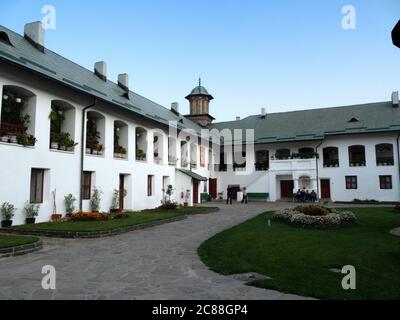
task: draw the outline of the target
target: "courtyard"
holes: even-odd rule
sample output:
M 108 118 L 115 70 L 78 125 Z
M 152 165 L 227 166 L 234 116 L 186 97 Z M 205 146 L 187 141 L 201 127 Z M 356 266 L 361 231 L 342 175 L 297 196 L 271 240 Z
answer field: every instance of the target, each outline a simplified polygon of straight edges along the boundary
M 301 295 L 287 294 L 281 292 L 291 292 L 292 288 L 285 287 L 275 283 L 270 287 L 260 284 L 261 288 L 245 285 L 245 282 L 214 272 L 200 260 L 197 251 L 204 242 L 215 236 L 217 237 L 208 241 L 214 242 L 219 237 L 228 235 L 234 230 L 253 223 L 259 219 L 265 220 L 266 216 L 260 213 L 293 206 L 287 203 L 260 203 L 251 203 L 247 206 L 236 204 L 230 206 L 219 204 L 220 210 L 209 214 L 189 215 L 187 219 L 111 237 L 91 240 L 81 239 L 67 239 L 43 238 L 43 249 L 35 253 L 0 260 L 0 282 L 2 286 L 0 299 L 124 299 L 150 300 L 157 299 L 206 299 L 237 299 L 241 300 L 256 299 L 305 299 L 311 291 L 303 290 Z M 57 271 L 56 290 L 42 290 L 41 283 L 43 276 L 40 271 L 44 265 L 53 265 Z M 239 264 L 237 268 L 227 270 L 206 259 L 206 263 L 219 272 L 227 274 L 246 272 L 263 272 L 261 268 L 251 270 Z M 228 258 L 237 259 L 239 254 L 233 255 L 229 250 L 224 254 L 220 251 L 222 244 L 217 244 L 215 248 L 221 255 L 221 261 L 226 264 Z M 258 247 L 267 254 L 271 252 L 276 253 L 276 243 L 270 246 L 260 242 Z M 242 254 L 242 248 L 238 245 L 238 253 Z M 257 227 L 251 236 L 255 236 L 258 231 Z M 232 246 L 233 244 L 225 243 L 228 249 Z M 395 272 L 391 265 L 388 272 Z M 275 273 L 265 274 L 274 277 Z M 338 264 L 345 262 L 338 259 Z M 398 225 L 400 217 L 396 216 Z M 295 272 L 292 277 L 299 276 Z M 281 242 L 286 242 L 282 237 Z

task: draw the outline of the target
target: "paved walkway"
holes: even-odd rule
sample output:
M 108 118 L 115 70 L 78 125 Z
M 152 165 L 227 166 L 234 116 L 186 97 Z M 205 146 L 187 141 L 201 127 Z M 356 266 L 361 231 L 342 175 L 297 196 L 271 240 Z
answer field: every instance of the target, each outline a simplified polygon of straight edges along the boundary
M 44 248 L 37 253 L 0 260 L 0 299 L 209 299 L 297 299 L 302 298 L 292 295 L 286 295 L 276 291 L 260 289 L 248 286 L 239 281 L 219 275 L 209 270 L 198 258 L 197 250 L 201 243 L 219 232 L 255 216 L 262 212 L 288 206 L 287 204 L 252 203 L 245 207 L 239 204 L 231 206 L 221 205 L 220 212 L 204 215 L 194 215 L 185 220 L 159 226 L 150 229 L 140 230 L 114 237 L 94 240 L 80 240 L 44 239 Z M 57 291 L 46 291 L 41 288 L 42 270 L 43 265 L 54 265 L 57 272 Z

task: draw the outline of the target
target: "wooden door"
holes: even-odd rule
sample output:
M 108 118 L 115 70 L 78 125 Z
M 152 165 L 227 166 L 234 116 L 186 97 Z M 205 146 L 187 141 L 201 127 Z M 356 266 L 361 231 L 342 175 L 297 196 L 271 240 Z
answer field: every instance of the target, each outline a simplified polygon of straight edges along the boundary
M 199 186 L 198 181 L 193 181 L 193 204 L 198 204 L 198 198 L 199 194 L 198 192 Z
M 211 199 L 216 199 L 218 195 L 217 194 L 217 179 L 210 179 L 209 182 L 209 190 L 210 196 L 213 198 Z
M 229 186 L 231 190 L 232 201 L 233 200 L 237 200 L 237 193 L 241 191 L 241 189 L 239 185 L 231 185 L 233 186 Z
M 120 174 L 119 185 L 119 209 L 122 210 L 124 209 L 124 202 L 125 184 L 125 176 L 122 174 Z
M 330 181 L 329 179 L 321 179 L 321 198 L 324 199 L 329 199 L 331 198 Z
M 281 181 L 281 198 L 289 198 L 291 199 L 293 195 L 294 183 L 295 182 L 291 180 L 289 181 Z

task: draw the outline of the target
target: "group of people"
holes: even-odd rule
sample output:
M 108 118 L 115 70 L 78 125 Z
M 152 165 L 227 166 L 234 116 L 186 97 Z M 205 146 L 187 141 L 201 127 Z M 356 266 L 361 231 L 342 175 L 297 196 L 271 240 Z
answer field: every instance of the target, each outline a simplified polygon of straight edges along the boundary
M 228 187 L 227 190 L 227 199 L 226 204 L 232 204 L 233 200 L 235 197 L 234 192 L 235 194 L 235 189 L 230 187 Z M 245 187 L 241 190 L 243 197 L 241 203 L 243 203 L 247 204 L 248 202 L 248 195 L 246 187 Z
M 304 188 L 302 190 L 300 189 L 299 188 L 296 194 L 296 201 L 299 202 L 310 202 L 315 203 L 317 200 L 317 195 L 315 191 L 313 190 L 310 192 Z

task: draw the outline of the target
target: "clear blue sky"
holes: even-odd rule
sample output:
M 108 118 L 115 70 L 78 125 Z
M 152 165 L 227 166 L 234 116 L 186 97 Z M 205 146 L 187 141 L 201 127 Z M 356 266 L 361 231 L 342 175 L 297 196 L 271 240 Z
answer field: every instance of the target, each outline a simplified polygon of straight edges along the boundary
M 400 90 L 400 50 L 391 45 L 390 32 L 400 17 L 400 1 L 396 0 L 269 0 L 144 0 L 138 1 L 50 0 L 46 1 L 26 0 L 0 0 L 0 24 L 22 34 L 24 23 L 42 19 L 41 7 L 46 4 L 53 4 L 57 11 L 56 30 L 48 30 L 46 34 L 46 47 L 90 69 L 96 61 L 105 60 L 108 64 L 109 79 L 116 79 L 118 73 L 129 72 L 132 90 L 168 107 L 172 101 L 179 101 L 182 112 L 188 112 L 188 104 L 184 98 L 196 84 L 200 74 L 204 85 L 215 98 L 211 106 L 211 114 L 221 121 L 258 113 L 262 106 L 272 112 L 389 100 L 392 90 Z M 352 4 L 357 9 L 357 29 L 348 31 L 341 29 L 342 9 L 346 4 Z

